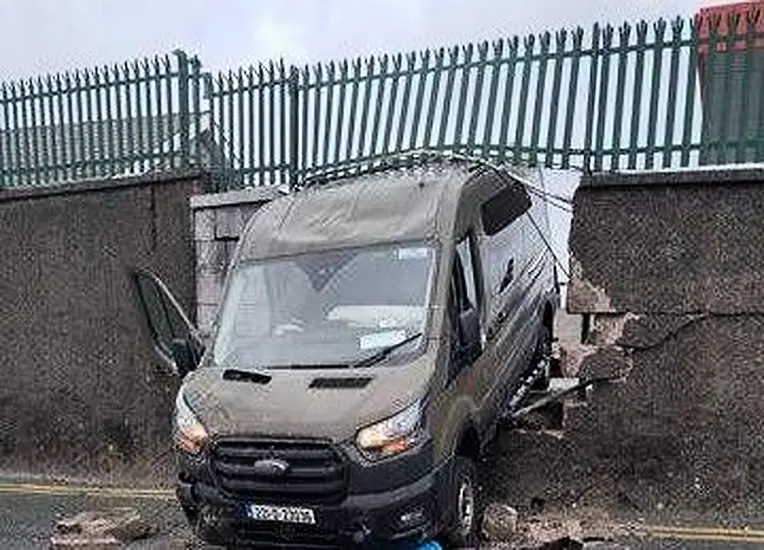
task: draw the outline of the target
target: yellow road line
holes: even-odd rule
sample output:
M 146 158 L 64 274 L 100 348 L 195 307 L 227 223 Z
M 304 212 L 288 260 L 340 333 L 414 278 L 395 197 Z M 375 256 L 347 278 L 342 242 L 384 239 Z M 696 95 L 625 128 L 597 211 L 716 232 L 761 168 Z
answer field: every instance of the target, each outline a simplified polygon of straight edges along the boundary
M 710 542 L 730 542 L 755 543 L 758 545 L 764 545 L 764 537 L 750 536 L 745 536 L 742 531 L 739 535 L 730 534 L 692 533 L 685 531 L 680 532 L 652 532 L 648 534 L 649 538 L 655 538 L 676 540 L 685 541 Z
M 647 525 L 646 528 L 654 532 L 670 532 L 696 534 L 724 535 L 743 536 L 741 535 L 764 538 L 764 530 L 737 528 L 709 527 L 681 526 L 669 526 Z

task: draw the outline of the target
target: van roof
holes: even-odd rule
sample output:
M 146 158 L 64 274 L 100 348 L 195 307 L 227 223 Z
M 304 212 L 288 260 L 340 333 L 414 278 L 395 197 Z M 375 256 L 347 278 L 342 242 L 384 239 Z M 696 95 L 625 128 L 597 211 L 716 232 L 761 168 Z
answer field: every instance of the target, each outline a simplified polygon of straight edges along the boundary
M 252 217 L 243 233 L 236 261 L 246 261 L 341 247 L 366 246 L 391 242 L 440 240 L 454 223 L 461 189 L 469 180 L 476 167 L 474 163 L 435 163 L 423 165 L 395 168 L 348 177 L 310 188 L 279 198 L 265 205 Z

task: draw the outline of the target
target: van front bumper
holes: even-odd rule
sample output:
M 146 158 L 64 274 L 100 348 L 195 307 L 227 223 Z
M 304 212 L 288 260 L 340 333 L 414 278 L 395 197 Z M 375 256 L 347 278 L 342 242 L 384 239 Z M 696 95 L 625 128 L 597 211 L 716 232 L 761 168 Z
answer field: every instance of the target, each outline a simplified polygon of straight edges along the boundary
M 434 451 L 432 441 L 427 441 L 418 449 L 400 456 L 372 464 L 364 461 L 349 444 L 339 449 L 347 467 L 347 490 L 339 498 L 323 504 L 295 502 L 290 498 L 284 506 L 312 509 L 316 522 L 311 525 L 256 521 L 248 517 L 248 509 L 251 504 L 283 505 L 264 498 L 250 501 L 227 491 L 214 474 L 209 456 L 196 458 L 180 455 L 177 497 L 194 525 L 198 536 L 208 542 L 223 545 L 240 545 L 255 544 L 259 548 L 399 548 L 406 543 L 421 542 L 439 533 L 447 520 L 444 514 L 448 507 L 452 461 L 448 460 L 438 465 L 433 462 Z
M 177 496 L 184 508 L 195 510 L 195 530 L 199 537 L 212 544 L 233 545 L 253 544 L 258 548 L 291 548 L 314 549 L 343 548 L 399 548 L 406 543 L 418 543 L 433 537 L 440 531 L 443 524 L 450 462 L 409 484 L 388 491 L 362 494 L 349 494 L 337 505 L 307 505 L 315 514 L 316 525 L 309 525 L 254 521 L 248 518 L 247 509 L 250 504 L 270 504 L 266 502 L 244 502 L 230 498 L 212 484 L 200 482 L 178 481 Z

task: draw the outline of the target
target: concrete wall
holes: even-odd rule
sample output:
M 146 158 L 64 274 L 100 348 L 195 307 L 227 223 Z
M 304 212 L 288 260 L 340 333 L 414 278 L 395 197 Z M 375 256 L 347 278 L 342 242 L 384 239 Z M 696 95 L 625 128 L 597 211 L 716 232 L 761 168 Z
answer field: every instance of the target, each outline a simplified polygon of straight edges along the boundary
M 196 313 L 199 328 L 204 332 L 209 332 L 214 322 L 229 261 L 231 260 L 241 232 L 252 214 L 264 204 L 280 195 L 276 188 L 254 188 L 245 190 L 196 196 L 191 199 L 191 207 L 193 211 L 194 237 L 197 262 L 196 287 L 197 302 Z
M 168 283 L 186 309 L 193 308 L 195 290 L 194 251 L 188 198 L 207 190 L 206 177 L 195 172 L 31 190 L 7 190 L 0 193 L 0 320 L 0 468 L 79 475 L 103 475 L 141 464 L 151 473 L 155 464 L 168 464 L 169 422 L 178 381 L 161 369 L 142 331 L 127 273 L 129 266 L 149 268 Z
M 595 391 L 589 405 L 569 410 L 565 422 L 567 468 L 579 467 L 593 479 L 605 480 L 622 503 L 644 512 L 673 507 L 701 512 L 756 506 L 764 487 L 764 284 L 764 169 L 744 169 L 631 175 L 626 179 L 605 175 L 584 180 L 576 193 L 570 243 L 572 275 L 567 301 L 569 312 L 590 314 L 592 329 L 569 368 L 582 377 L 613 375 L 622 379 Z M 593 501 L 603 497 L 590 491 Z

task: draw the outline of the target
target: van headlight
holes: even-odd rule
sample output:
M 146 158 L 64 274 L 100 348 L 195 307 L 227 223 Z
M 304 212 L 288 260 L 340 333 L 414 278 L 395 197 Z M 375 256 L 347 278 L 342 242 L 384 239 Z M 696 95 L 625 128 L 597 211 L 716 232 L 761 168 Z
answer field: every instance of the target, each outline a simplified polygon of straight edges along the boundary
M 362 429 L 358 433 L 356 437 L 356 445 L 364 456 L 371 460 L 378 460 L 400 454 L 414 447 L 424 439 L 425 433 L 423 418 L 423 410 L 421 402 L 417 401 L 399 413 L 382 421 Z
M 176 400 L 175 414 L 173 425 L 173 438 L 177 447 L 190 454 L 196 455 L 201 452 L 208 438 L 208 434 L 205 428 L 199 421 L 187 403 L 183 396 L 182 391 L 179 391 Z

